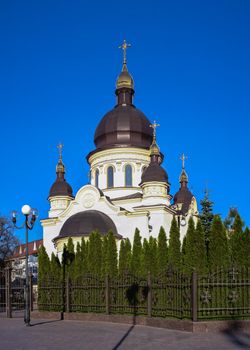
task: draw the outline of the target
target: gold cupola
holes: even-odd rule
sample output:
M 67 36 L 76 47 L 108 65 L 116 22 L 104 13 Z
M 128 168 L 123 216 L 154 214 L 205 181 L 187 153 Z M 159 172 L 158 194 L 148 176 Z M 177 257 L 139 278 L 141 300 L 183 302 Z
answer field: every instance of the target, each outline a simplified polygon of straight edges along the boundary
M 134 90 L 134 81 L 132 77 L 128 71 L 127 66 L 126 50 L 130 47 L 131 47 L 131 44 L 128 44 L 125 39 L 123 43 L 121 46 L 118 47 L 121 48 L 123 51 L 123 63 L 122 70 L 117 79 L 116 84 L 116 89 L 119 89 L 126 88 Z

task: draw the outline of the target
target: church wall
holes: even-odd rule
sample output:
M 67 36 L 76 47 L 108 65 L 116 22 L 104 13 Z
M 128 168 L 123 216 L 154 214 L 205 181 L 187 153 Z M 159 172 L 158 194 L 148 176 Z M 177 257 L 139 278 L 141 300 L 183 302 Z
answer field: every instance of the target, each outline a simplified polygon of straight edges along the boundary
M 112 198 L 128 195 L 136 192 L 139 190 L 139 186 L 141 179 L 142 172 L 145 166 L 148 166 L 149 162 L 149 152 L 148 150 L 133 148 L 115 148 L 111 150 L 101 151 L 96 153 L 90 157 L 89 161 L 91 168 L 91 184 L 95 186 L 95 174 L 98 168 L 99 174 L 99 188 Z M 132 187 L 125 187 L 125 168 L 128 164 L 132 166 Z M 112 166 L 114 170 L 114 188 L 108 188 L 107 183 L 107 170 L 109 166 Z

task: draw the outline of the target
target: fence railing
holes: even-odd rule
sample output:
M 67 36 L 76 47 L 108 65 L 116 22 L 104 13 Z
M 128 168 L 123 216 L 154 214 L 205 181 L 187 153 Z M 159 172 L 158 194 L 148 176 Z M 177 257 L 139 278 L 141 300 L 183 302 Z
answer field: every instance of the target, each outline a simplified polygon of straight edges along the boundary
M 205 275 L 198 275 L 195 271 L 189 276 L 177 271 L 169 270 L 156 277 L 150 275 L 142 277 L 126 274 L 114 278 L 109 276 L 102 278 L 89 274 L 74 280 L 68 276 L 63 282 L 60 278 L 48 277 L 42 281 L 38 281 L 38 286 L 32 286 L 32 277 L 30 277 L 30 294 L 31 308 L 47 311 L 94 313 L 98 313 L 154 317 L 185 319 L 190 319 L 194 321 L 213 319 L 239 319 L 250 318 L 250 269 L 233 267 L 229 269 L 221 269 Z M 10 318 L 15 311 L 24 309 L 24 280 L 19 278 L 16 270 L 6 269 L 0 271 L 0 313 L 4 313 Z
M 0 270 L 0 315 L 5 315 L 10 318 L 11 318 L 16 311 L 24 310 L 25 306 L 25 296 L 24 294 L 25 280 L 23 277 L 23 270 L 19 269 L 13 269 L 8 267 Z M 29 294 L 31 311 L 32 311 L 37 298 L 37 286 L 33 286 L 33 279 L 31 274 L 29 280 L 30 293 Z
M 203 276 L 198 276 L 196 272 L 188 276 L 176 271 L 170 270 L 156 277 L 148 274 L 147 278 L 127 274 L 114 278 L 108 276 L 101 278 L 91 275 L 86 275 L 72 281 L 69 276 L 64 283 L 51 278 L 39 283 L 38 298 L 39 310 L 93 313 L 140 315 L 151 317 L 157 317 L 185 319 L 190 319 L 194 321 L 206 319 L 250 318 L 250 270 L 245 268 L 231 268 L 226 270 L 221 269 Z

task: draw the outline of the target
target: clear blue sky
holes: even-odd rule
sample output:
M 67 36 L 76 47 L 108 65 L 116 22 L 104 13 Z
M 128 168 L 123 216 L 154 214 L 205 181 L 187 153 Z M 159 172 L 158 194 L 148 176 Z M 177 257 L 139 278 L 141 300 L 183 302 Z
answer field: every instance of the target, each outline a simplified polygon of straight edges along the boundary
M 166 0 L 142 1 L 91 1 L 19 0 L 13 1 L 1 0 L 0 5 L 0 107 L 1 129 L 0 145 L 1 155 L 0 188 L 0 213 L 8 216 L 12 209 L 20 210 L 22 204 L 28 203 L 39 209 L 41 219 L 46 217 L 48 208 L 47 195 L 55 177 L 55 166 L 57 162 L 57 144 L 60 140 L 65 144 L 64 159 L 67 169 L 67 179 L 73 187 L 74 193 L 87 182 L 88 166 L 84 157 L 94 148 L 93 137 L 96 126 L 102 117 L 115 103 L 114 91 L 116 78 L 121 68 L 122 54 L 117 47 L 126 38 L 133 46 L 128 53 L 128 67 L 134 78 L 136 92 L 135 103 L 151 120 L 155 119 L 162 125 L 158 132 L 158 142 L 165 157 L 164 166 L 169 174 L 172 195 L 179 189 L 178 179 L 181 167 L 179 156 L 183 151 L 188 155 L 187 167 L 191 188 L 199 202 L 203 195 L 203 189 L 208 186 L 211 198 L 215 203 L 215 211 L 225 216 L 230 206 L 238 208 L 246 223 L 250 224 L 249 210 L 250 188 L 248 177 L 250 173 L 249 149 L 250 103 L 250 0 L 170 1 Z M 30 239 L 40 238 L 42 234 L 41 225 L 37 223 Z M 23 232 L 18 235 L 23 239 Z

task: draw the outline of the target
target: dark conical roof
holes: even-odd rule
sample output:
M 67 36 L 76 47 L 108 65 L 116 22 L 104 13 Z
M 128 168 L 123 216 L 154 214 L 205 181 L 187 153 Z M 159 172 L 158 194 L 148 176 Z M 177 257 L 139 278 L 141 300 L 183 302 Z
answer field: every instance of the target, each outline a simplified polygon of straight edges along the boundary
M 188 211 L 193 198 L 193 195 L 188 188 L 188 176 L 183 166 L 182 171 L 180 177 L 180 186 L 181 184 L 179 191 L 175 194 L 174 199 L 174 205 L 181 204 L 182 204 L 181 212 L 182 214 L 186 214 Z
M 65 172 L 65 167 L 63 163 L 61 158 L 60 158 L 57 165 L 56 170 L 57 177 L 56 180 L 51 187 L 49 194 L 49 198 L 59 196 L 68 196 L 74 198 L 73 196 L 73 192 L 72 188 L 66 181 L 65 176 L 64 178 Z

